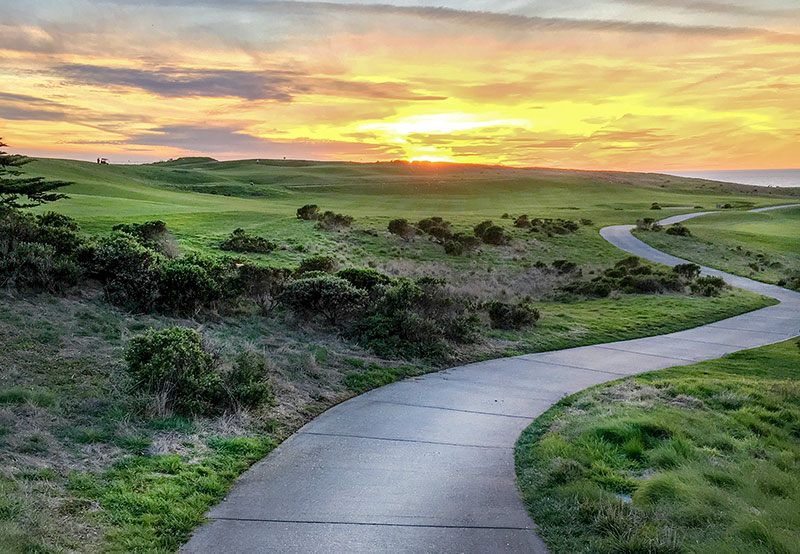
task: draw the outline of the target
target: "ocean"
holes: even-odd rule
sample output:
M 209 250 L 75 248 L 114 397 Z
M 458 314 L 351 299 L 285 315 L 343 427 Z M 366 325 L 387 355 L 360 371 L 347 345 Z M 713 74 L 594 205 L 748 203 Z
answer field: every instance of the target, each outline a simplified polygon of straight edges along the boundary
M 672 175 L 686 177 L 691 177 L 751 185 L 764 186 L 800 187 L 800 169 L 777 169 L 773 170 L 730 170 L 708 171 L 697 171 L 663 172 Z

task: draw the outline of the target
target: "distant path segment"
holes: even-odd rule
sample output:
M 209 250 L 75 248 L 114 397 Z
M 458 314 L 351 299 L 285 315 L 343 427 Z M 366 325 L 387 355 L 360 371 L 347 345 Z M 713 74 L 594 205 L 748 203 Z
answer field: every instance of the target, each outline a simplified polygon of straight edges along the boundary
M 182 550 L 186 553 L 351 552 L 548 552 L 522 502 L 515 484 L 513 447 L 521 431 L 559 399 L 590 386 L 634 374 L 716 358 L 732 352 L 786 340 L 800 334 L 800 293 L 703 267 L 703 274 L 722 276 L 729 284 L 781 300 L 780 304 L 693 329 L 660 336 L 487 361 L 462 366 L 385 386 L 339 404 L 308 423 L 242 476 L 225 500 L 208 511 L 209 522 L 199 527 Z M 656 250 L 630 235 L 631 225 L 602 228 L 601 236 L 620 249 L 655 262 L 673 265 L 686 262 Z M 703 214 L 690 214 L 668 218 L 661 223 L 673 223 Z

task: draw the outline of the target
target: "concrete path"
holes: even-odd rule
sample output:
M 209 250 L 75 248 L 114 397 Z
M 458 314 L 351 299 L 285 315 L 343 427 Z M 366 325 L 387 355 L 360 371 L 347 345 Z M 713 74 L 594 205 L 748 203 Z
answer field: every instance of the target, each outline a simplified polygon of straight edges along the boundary
M 522 504 L 515 482 L 513 448 L 519 433 L 558 399 L 590 386 L 641 372 L 717 358 L 731 352 L 781 341 L 800 334 L 800 294 L 705 267 L 704 274 L 720 275 L 733 285 L 780 299 L 781 304 L 705 326 L 661 336 L 481 362 L 391 384 L 339 404 L 307 424 L 241 477 L 227 498 L 208 512 L 209 523 L 198 527 L 183 553 L 276 552 L 547 552 Z M 644 258 L 671 265 L 685 262 L 653 249 L 630 235 L 631 225 L 602 228 L 601 235 L 615 246 Z M 670 217 L 668 223 L 697 215 Z

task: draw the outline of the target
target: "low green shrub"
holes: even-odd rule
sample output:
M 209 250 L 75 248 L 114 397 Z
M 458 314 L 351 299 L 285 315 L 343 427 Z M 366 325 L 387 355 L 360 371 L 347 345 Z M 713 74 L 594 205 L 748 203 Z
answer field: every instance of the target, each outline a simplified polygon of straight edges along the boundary
M 11 287 L 21 290 L 27 290 L 57 292 L 67 287 L 77 284 L 81 273 L 79 267 L 70 257 L 58 254 L 55 248 L 48 244 L 20 242 L 16 243 L 0 238 L 0 287 Z
M 524 300 L 515 304 L 505 303 L 497 301 L 489 302 L 486 308 L 493 328 L 512 330 L 520 330 L 534 325 L 540 319 L 540 313 L 529 300 Z
M 334 231 L 350 227 L 355 218 L 351 216 L 335 213 L 331 211 L 327 211 L 315 218 L 318 220 L 317 227 L 319 229 L 327 231 Z
M 365 268 L 349 268 L 338 271 L 336 276 L 346 280 L 355 287 L 369 292 L 380 286 L 384 286 L 392 284 L 394 280 L 390 277 L 373 269 Z
M 279 302 L 304 318 L 311 319 L 317 316 L 322 316 L 328 324 L 335 325 L 342 323 L 350 319 L 362 309 L 367 296 L 366 291 L 355 287 L 348 280 L 332 275 L 325 274 L 311 277 L 302 277 L 288 283 L 279 297 Z
M 416 228 L 405 219 L 392 219 L 388 225 L 388 231 L 393 234 L 397 235 L 406 240 L 412 237 L 416 234 Z
M 203 346 L 200 336 L 192 329 L 173 327 L 158 331 L 151 329 L 131 339 L 125 350 L 126 369 L 133 381 L 133 389 L 152 395 L 156 398 L 156 410 L 160 416 L 171 411 L 179 415 L 208 414 L 218 411 L 224 397 L 221 377 L 215 369 L 213 358 Z
M 640 231 L 652 231 L 656 232 L 661 231 L 662 227 L 655 219 L 651 218 L 645 218 L 637 220 L 636 225 L 636 229 Z
M 493 225 L 487 228 L 480 237 L 483 242 L 493 245 L 502 245 L 507 244 L 509 239 L 502 227 L 496 226 Z
M 728 286 L 722 278 L 713 276 L 704 276 L 696 278 L 689 286 L 691 290 L 694 294 L 708 297 L 715 296 L 719 296 L 723 290 Z
M 269 405 L 274 403 L 275 399 L 269 379 L 269 365 L 267 360 L 264 356 L 251 352 L 243 352 L 236 357 L 233 367 L 226 377 L 225 385 L 234 403 L 240 406 L 250 408 L 262 405 Z
M 219 245 L 222 250 L 231 251 L 242 253 L 269 253 L 277 248 L 277 244 L 265 238 L 248 234 L 243 228 L 236 228 L 229 237 Z
M 276 268 L 246 263 L 238 267 L 236 283 L 236 288 L 243 297 L 253 300 L 264 315 L 271 313 L 278 303 L 277 299 L 291 276 L 291 271 L 283 268 Z
M 561 235 L 566 235 L 577 232 L 580 228 L 578 223 L 572 220 L 557 218 L 535 218 L 530 221 L 530 232 L 535 233 L 542 233 L 548 236 Z
M 319 210 L 318 206 L 314 204 L 307 204 L 302 207 L 297 209 L 296 213 L 298 219 L 307 220 L 313 220 L 317 219 Z
M 176 257 L 179 253 L 177 243 L 172 235 L 168 230 L 165 222 L 158 220 L 141 223 L 137 223 L 119 224 L 112 227 L 112 231 L 117 231 L 125 233 L 131 236 L 145 247 L 155 251 L 167 257 L 172 258 Z
M 220 285 L 204 266 L 187 259 L 169 260 L 161 266 L 158 285 L 159 291 L 158 305 L 162 311 L 187 316 L 195 316 L 203 306 L 220 299 L 222 295 L 222 289 Z
M 701 269 L 699 265 L 691 263 L 686 263 L 684 264 L 679 264 L 673 267 L 673 272 L 679 276 L 685 279 L 690 281 L 699 277 Z
M 526 229 L 531 227 L 531 223 L 527 215 L 521 215 L 514 220 L 514 226 L 520 228 L 526 228 Z
M 302 260 L 296 272 L 298 276 L 311 272 L 316 272 L 333 273 L 337 270 L 338 262 L 331 256 L 319 255 L 306 258 Z
M 456 240 L 446 240 L 443 245 L 445 253 L 450 255 L 459 256 L 463 254 L 464 250 L 464 245 L 460 241 Z
M 666 234 L 676 236 L 691 236 L 691 231 L 680 223 L 677 223 L 666 229 Z

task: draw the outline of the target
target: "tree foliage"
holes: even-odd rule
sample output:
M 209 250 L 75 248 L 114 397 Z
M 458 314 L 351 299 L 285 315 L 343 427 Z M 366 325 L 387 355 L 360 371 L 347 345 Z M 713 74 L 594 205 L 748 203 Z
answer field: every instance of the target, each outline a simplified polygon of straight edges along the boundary
M 10 208 L 15 209 L 32 207 L 68 197 L 64 194 L 52 191 L 72 183 L 63 181 L 47 180 L 41 177 L 29 177 L 23 176 L 22 166 L 32 161 L 29 157 L 18 155 L 10 155 L 0 149 L 0 208 Z M 0 137 L 0 148 L 7 146 Z

